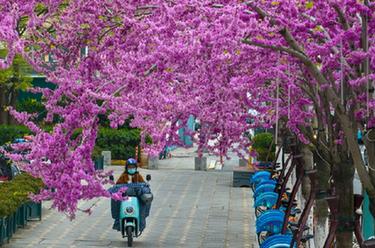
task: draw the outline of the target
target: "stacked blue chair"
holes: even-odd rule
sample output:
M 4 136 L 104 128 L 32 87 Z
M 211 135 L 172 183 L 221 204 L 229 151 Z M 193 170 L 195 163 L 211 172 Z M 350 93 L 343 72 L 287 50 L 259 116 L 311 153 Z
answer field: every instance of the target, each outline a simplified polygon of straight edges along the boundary
M 278 186 L 277 188 L 278 183 L 277 179 L 272 178 L 272 173 L 268 167 L 258 171 L 250 178 L 251 186 L 254 194 L 254 205 L 256 217 L 256 231 L 258 238 L 260 248 L 283 248 L 290 247 L 293 237 L 291 231 L 287 230 L 286 234 L 281 234 L 285 216 L 285 207 L 281 206 L 279 209 L 275 209 L 277 201 L 279 197 Z M 297 247 L 294 244 L 293 247 Z
M 278 198 L 278 194 L 274 192 L 264 192 L 257 197 L 255 198 L 254 205 L 255 208 L 263 207 L 267 207 L 268 209 L 272 209 L 276 203 Z
M 292 242 L 292 235 L 287 235 L 278 234 L 271 236 L 264 241 L 261 246 L 261 248 L 290 248 L 290 246 Z M 292 247 L 296 247 L 295 243 Z
M 256 198 L 262 194 L 262 193 L 269 192 L 274 192 L 276 187 L 276 184 L 272 183 L 262 183 L 257 186 L 255 191 L 254 192 L 254 198 Z
M 265 231 L 273 234 L 277 234 L 281 232 L 285 214 L 283 211 L 277 210 L 270 210 L 266 212 L 265 212 L 261 215 L 260 215 L 256 221 L 256 233 L 258 234 Z
M 255 186 L 259 183 L 264 180 L 269 180 L 271 177 L 271 172 L 267 171 L 257 171 L 250 179 L 250 183 L 254 185 Z

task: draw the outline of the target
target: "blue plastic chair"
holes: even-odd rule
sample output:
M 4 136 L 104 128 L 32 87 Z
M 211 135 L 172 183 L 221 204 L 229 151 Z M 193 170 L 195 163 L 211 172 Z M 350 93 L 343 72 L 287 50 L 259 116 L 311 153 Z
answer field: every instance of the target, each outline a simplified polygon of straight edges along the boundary
M 277 210 L 268 210 L 260 215 L 256 221 L 256 233 L 258 234 L 262 232 L 267 232 L 270 234 L 278 234 L 281 232 L 284 220 L 285 213 L 283 211 Z
M 262 183 L 262 184 L 257 186 L 254 193 L 254 199 L 255 199 L 261 194 L 267 192 L 274 192 L 276 187 L 276 184 L 270 183 Z
M 277 234 L 269 237 L 261 244 L 261 248 L 289 248 L 292 241 L 292 235 L 288 234 L 285 235 L 281 234 Z M 293 247 L 296 247 L 295 243 Z
M 267 171 L 258 171 L 256 172 L 255 172 L 253 176 L 250 178 L 250 182 L 255 184 L 260 182 L 262 180 L 266 179 L 270 179 L 271 177 L 271 172 Z
M 276 185 L 277 183 L 277 181 L 273 179 L 264 179 L 260 181 L 255 185 L 255 189 L 256 188 L 263 184 L 272 184 Z
M 272 180 L 271 177 L 271 173 L 267 171 L 257 171 L 250 179 L 250 184 L 253 191 L 254 192 L 257 186 L 264 181 L 268 181 Z
M 272 208 L 276 203 L 278 198 L 278 194 L 274 192 L 265 192 L 256 197 L 254 205 L 255 208 L 263 206 L 263 207 Z

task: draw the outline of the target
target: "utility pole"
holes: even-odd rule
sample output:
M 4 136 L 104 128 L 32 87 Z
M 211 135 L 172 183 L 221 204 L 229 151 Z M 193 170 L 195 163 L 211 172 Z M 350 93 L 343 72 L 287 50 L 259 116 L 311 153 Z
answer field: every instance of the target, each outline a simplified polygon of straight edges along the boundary
M 368 76 L 370 73 L 370 68 L 369 57 L 368 57 L 364 60 L 363 65 L 363 72 L 367 82 L 366 89 L 366 100 L 367 98 L 366 108 L 367 118 L 371 117 L 370 116 L 370 115 L 369 100 L 374 97 L 374 86 L 372 82 L 370 80 Z M 363 14 L 361 18 L 362 18 L 362 45 L 363 51 L 367 53 L 369 50 L 368 23 L 369 19 L 367 14 Z M 364 5 L 369 6 L 369 0 L 364 0 Z

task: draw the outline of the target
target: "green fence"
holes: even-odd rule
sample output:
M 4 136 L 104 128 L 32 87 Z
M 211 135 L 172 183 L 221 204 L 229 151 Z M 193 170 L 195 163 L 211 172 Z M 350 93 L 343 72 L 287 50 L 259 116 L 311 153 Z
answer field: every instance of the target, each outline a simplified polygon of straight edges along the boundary
M 27 222 L 33 220 L 38 219 L 36 220 L 41 220 L 42 216 L 42 203 L 28 202 L 21 205 L 14 213 L 4 217 L 0 217 L 0 247 L 5 243 L 9 243 L 9 242 L 13 235 L 17 230 L 19 228 L 24 228 L 27 224 Z

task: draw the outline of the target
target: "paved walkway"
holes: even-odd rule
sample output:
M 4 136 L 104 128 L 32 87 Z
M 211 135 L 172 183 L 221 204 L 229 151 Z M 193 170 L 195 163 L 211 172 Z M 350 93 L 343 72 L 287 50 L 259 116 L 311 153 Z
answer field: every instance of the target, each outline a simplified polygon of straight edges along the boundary
M 171 152 L 171 158 L 161 160 L 157 160 L 157 165 L 159 169 L 163 169 L 186 170 L 194 170 L 194 159 L 197 155 L 196 151 L 198 147 L 196 146 L 187 149 L 183 148 L 177 148 Z M 237 155 L 232 152 L 229 152 L 228 155 L 230 158 L 223 157 L 223 161 L 224 165 L 221 171 L 227 171 L 232 172 L 234 166 L 239 166 L 239 159 Z M 215 156 L 211 154 L 205 153 L 204 152 L 203 156 L 207 157 L 207 166 L 209 166 L 211 162 L 220 161 L 220 157 Z
M 214 248 L 227 247 L 235 248 L 244 247 L 257 247 L 254 232 L 254 218 L 252 197 L 249 188 L 231 188 L 232 173 L 228 171 L 199 172 L 187 167 L 178 169 L 166 169 L 171 160 L 163 165 L 165 169 L 153 170 L 141 170 L 142 175 L 152 174 L 151 186 L 155 197 L 145 231 L 141 237 L 135 239 L 133 247 L 210 247 Z M 103 247 L 126 247 L 125 241 L 118 232 L 111 229 L 112 221 L 110 214 L 110 204 L 108 199 L 98 199 L 93 214 L 89 216 L 83 213 L 79 213 L 74 221 L 69 221 L 66 216 L 55 211 L 44 208 L 43 222 L 32 222 L 24 229 L 20 229 L 15 235 L 10 244 L 4 246 L 4 248 L 23 248 L 28 247 L 65 248 L 70 247 L 74 248 Z M 118 176 L 123 168 L 119 167 L 112 167 Z M 93 203 L 80 203 L 81 209 Z

